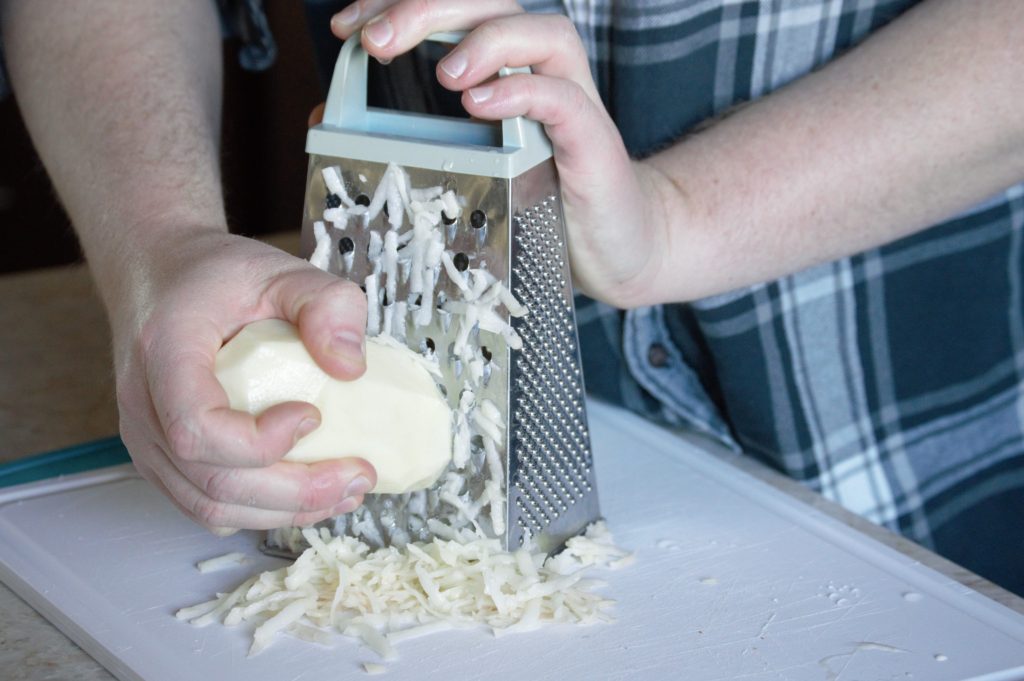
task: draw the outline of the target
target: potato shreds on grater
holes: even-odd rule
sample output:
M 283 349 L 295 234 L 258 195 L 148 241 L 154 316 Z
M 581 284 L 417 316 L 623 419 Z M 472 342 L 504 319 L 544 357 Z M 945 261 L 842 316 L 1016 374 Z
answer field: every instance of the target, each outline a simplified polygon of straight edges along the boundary
M 401 515 L 405 522 L 377 523 L 366 508 L 335 520 L 335 534 L 351 533 L 374 546 L 405 543 L 412 538 L 425 539 L 430 533 L 427 520 L 439 521 L 457 531 L 467 527 L 485 537 L 504 532 L 506 495 L 502 462 L 505 432 L 495 405 L 478 397 L 492 372 L 502 368 L 482 351 L 476 333 L 501 335 L 513 350 L 522 347 L 522 340 L 497 311 L 502 305 L 510 316 L 525 316 L 529 311 L 485 267 L 457 267 L 457 255 L 445 250 L 443 227 L 463 215 L 463 202 L 453 191 L 437 186 L 412 188 L 407 171 L 389 163 L 366 206 L 349 198 L 340 169 L 332 166 L 321 171 L 327 191 L 341 204 L 325 210 L 324 220 L 313 225 L 316 244 L 311 263 L 329 271 L 332 258 L 342 258 L 343 271 L 352 271 L 353 250 L 332 245 L 336 238 L 324 224 L 347 225 L 351 218 L 360 217 L 365 228 L 386 210 L 385 232 L 370 230 L 364 254 L 371 270 L 360 282 L 368 298 L 367 334 L 405 344 L 413 330 L 426 327 L 438 313 L 445 330 L 455 323 L 455 339 L 450 351 L 458 367 L 459 390 L 452 395 L 453 471 L 458 476 L 444 487 L 416 497 L 414 504 L 397 504 L 392 521 Z M 302 546 L 301 537 L 293 530 L 271 532 L 269 543 L 282 546 Z M 438 353 L 432 343 L 421 346 L 421 354 L 431 363 L 439 384 Z M 437 290 L 442 272 L 455 285 L 457 299 Z M 399 284 L 407 286 L 409 300 L 400 300 Z M 480 484 L 469 486 L 469 479 L 480 479 Z

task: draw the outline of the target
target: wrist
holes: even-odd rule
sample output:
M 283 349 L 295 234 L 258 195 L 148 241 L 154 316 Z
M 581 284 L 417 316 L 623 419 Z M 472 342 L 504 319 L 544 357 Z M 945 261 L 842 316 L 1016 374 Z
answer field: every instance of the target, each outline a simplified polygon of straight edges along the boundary
M 80 228 L 86 259 L 98 291 L 104 303 L 116 339 L 119 331 L 139 327 L 160 290 L 193 263 L 230 238 L 224 220 L 208 219 L 200 221 L 196 215 L 166 214 L 145 218 L 136 217 L 133 222 L 127 222 L 128 218 L 108 218 L 107 224 L 91 229 Z
M 635 174 L 641 188 L 639 195 L 643 198 L 640 218 L 648 246 L 646 263 L 621 288 L 624 301 L 621 307 L 629 308 L 662 303 L 678 299 L 673 293 L 674 284 L 681 279 L 678 269 L 682 266 L 674 247 L 681 235 L 678 230 L 678 225 L 693 225 L 692 207 L 683 187 L 649 160 L 634 161 Z

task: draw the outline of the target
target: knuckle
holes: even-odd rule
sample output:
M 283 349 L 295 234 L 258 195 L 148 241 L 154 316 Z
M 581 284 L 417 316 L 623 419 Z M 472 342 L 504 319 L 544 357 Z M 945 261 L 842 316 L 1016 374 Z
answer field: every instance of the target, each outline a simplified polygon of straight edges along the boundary
M 196 424 L 189 419 L 182 417 L 178 417 L 171 421 L 165 431 L 171 455 L 187 462 L 195 462 L 200 460 L 202 455 L 201 440 Z
M 270 248 L 262 248 L 262 244 L 258 244 L 260 248 L 246 253 L 246 257 L 241 261 L 221 265 L 222 270 L 235 277 L 238 282 L 252 290 L 261 290 L 281 274 L 299 270 L 303 261 L 280 251 Z M 244 312 L 250 312 L 259 308 L 259 297 L 247 297 L 237 302 Z
M 565 39 L 578 40 L 578 34 L 575 25 L 568 16 L 557 14 L 548 16 L 560 38 Z
M 427 23 L 438 15 L 442 9 L 438 0 L 415 0 L 413 4 L 413 11 L 418 20 L 422 22 Z
M 562 117 L 563 121 L 582 120 L 587 114 L 591 103 L 589 98 L 583 89 L 577 83 L 572 83 L 566 90 Z
M 209 475 L 205 476 L 202 487 L 208 496 L 214 500 L 219 501 L 231 501 L 235 498 L 238 484 L 237 476 L 235 469 L 227 468 L 213 470 Z
M 315 487 L 310 481 L 306 481 L 302 486 L 297 496 L 299 503 L 299 510 L 303 512 L 322 512 L 331 506 L 333 501 L 332 496 L 336 494 L 331 489 Z
M 518 83 L 521 83 L 522 93 L 520 97 L 529 107 L 537 106 L 544 107 L 544 100 L 542 96 L 544 93 L 539 89 L 540 83 L 538 78 L 530 76 L 517 77 Z
M 584 114 L 591 107 L 591 101 L 584 90 L 579 85 L 574 83 L 570 90 L 571 94 L 570 99 L 573 111 L 577 114 Z
M 501 45 L 507 36 L 507 31 L 502 22 L 496 20 L 492 20 L 483 23 L 474 30 L 476 41 L 480 46 L 485 47 Z
M 325 292 L 329 295 L 345 298 L 347 303 L 357 306 L 366 306 L 366 297 L 359 288 L 353 281 L 337 279 L 326 286 Z
M 548 15 L 548 19 L 551 23 L 553 34 L 553 41 L 558 45 L 567 47 L 570 51 L 570 54 L 576 58 L 585 61 L 589 60 L 587 53 L 575 24 L 570 18 L 564 15 Z
M 232 521 L 226 505 L 208 497 L 198 496 L 189 509 L 192 515 L 202 524 L 209 527 L 226 527 L 231 525 Z

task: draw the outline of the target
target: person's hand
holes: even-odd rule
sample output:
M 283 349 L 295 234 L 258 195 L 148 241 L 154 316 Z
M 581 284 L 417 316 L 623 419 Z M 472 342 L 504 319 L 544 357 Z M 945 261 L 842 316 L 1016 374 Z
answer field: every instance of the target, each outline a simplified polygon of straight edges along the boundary
M 660 190 L 666 181 L 657 172 L 629 159 L 620 135 L 602 103 L 591 76 L 585 51 L 573 24 L 563 15 L 526 14 L 511 0 L 453 0 L 439 4 L 401 0 L 361 0 L 333 17 L 331 27 L 342 40 L 361 32 L 361 42 L 370 55 L 384 62 L 408 51 L 434 31 L 471 30 L 440 64 L 436 74 L 443 87 L 462 92 L 462 103 L 469 114 L 480 119 L 498 120 L 521 115 L 542 122 L 553 145 L 570 236 L 569 242 L 572 270 L 578 286 L 591 296 L 619 306 L 643 304 L 659 267 L 662 249 L 658 247 L 665 214 Z M 520 74 L 494 79 L 500 68 L 530 66 L 533 74 Z
M 276 405 L 256 417 L 229 409 L 227 399 L 213 372 L 215 354 L 222 344 L 249 322 L 277 317 L 296 324 L 310 353 L 325 371 L 339 379 L 354 379 L 364 372 L 365 297 L 357 286 L 317 270 L 304 261 L 259 242 L 213 230 L 199 230 L 163 253 L 145 257 L 145 285 L 126 292 L 112 315 L 118 399 L 122 437 L 140 474 L 168 495 L 178 508 L 201 524 L 224 535 L 234 528 L 262 529 L 306 525 L 354 510 L 377 479 L 372 466 L 359 458 L 307 464 L 279 461 L 297 439 L 319 426 L 320 414 L 314 405 L 298 402 Z
M 963 2 L 922 2 L 840 57 L 746 106 L 736 107 L 634 164 L 594 87 L 583 47 L 570 21 L 559 15 L 527 15 L 511 0 L 359 0 L 332 18 L 332 31 L 343 39 L 358 33 L 368 53 L 385 63 L 436 31 L 469 30 L 467 38 L 440 63 L 436 75 L 443 86 L 462 93 L 462 104 L 473 117 L 492 120 L 522 115 L 542 122 L 554 147 L 564 201 L 573 274 L 585 293 L 622 307 L 694 300 L 764 282 L 890 242 L 950 217 L 1021 181 L 1024 139 L 1019 68 L 1022 40 L 1010 30 L 1019 2 L 1000 0 L 984 13 L 971 12 Z M 534 74 L 492 78 L 501 66 L 531 66 Z M 653 103 L 670 110 L 672 101 Z

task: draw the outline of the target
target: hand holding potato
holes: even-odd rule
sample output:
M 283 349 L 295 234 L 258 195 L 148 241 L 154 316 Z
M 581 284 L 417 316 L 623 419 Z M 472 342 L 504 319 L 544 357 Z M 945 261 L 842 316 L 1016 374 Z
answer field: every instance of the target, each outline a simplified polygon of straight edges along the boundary
M 289 401 L 310 402 L 321 410 L 322 422 L 319 428 L 299 439 L 284 457 L 285 461 L 311 463 L 357 455 L 373 465 L 378 475 L 374 493 L 401 494 L 427 488 L 437 480 L 452 458 L 452 414 L 445 398 L 421 356 L 397 342 L 380 338 L 367 340 L 367 372 L 354 380 L 338 380 L 328 375 L 315 362 L 292 324 L 272 318 L 247 325 L 216 354 L 216 377 L 226 391 L 232 408 L 255 414 Z
M 306 464 L 280 460 L 298 439 L 320 426 L 322 416 L 312 404 L 296 401 L 281 403 L 254 416 L 229 408 L 228 399 L 214 375 L 214 358 L 223 343 L 249 322 L 280 317 L 297 325 L 307 349 L 326 373 L 340 379 L 354 379 L 366 370 L 362 347 L 366 299 L 357 286 L 321 272 L 300 259 L 249 239 L 212 232 L 200 232 L 171 249 L 147 256 L 150 286 L 133 294 L 133 302 L 120 310 L 137 310 L 138 318 L 113 318 L 122 436 L 140 473 L 170 497 L 183 512 L 207 527 L 264 529 L 286 526 L 301 526 L 354 510 L 377 479 L 371 465 L 352 458 Z

